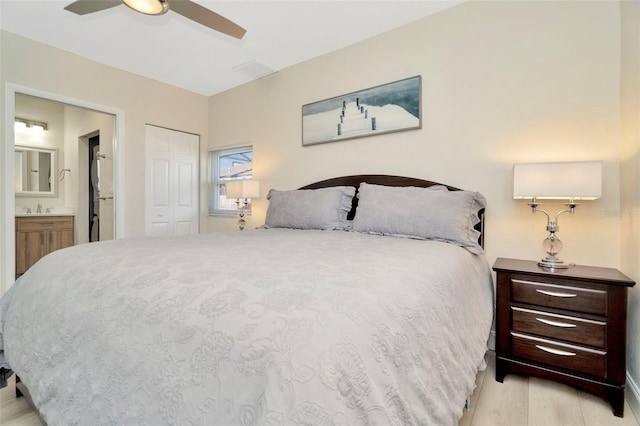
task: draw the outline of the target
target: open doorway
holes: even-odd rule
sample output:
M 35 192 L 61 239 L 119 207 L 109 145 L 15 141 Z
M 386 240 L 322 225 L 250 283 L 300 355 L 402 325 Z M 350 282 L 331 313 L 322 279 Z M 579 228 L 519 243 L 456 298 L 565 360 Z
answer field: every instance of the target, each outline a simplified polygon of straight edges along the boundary
M 16 116 L 25 117 L 46 124 L 46 130 L 41 130 L 39 135 L 31 137 L 30 132 L 15 130 L 15 146 L 55 150 L 57 161 L 50 175 L 57 185 L 54 193 L 16 191 L 16 211 L 48 212 L 73 217 L 75 226 L 74 244 L 80 244 L 95 241 L 113 239 L 113 191 L 100 192 L 100 183 L 106 188 L 113 188 L 113 182 L 113 115 L 19 93 L 15 97 Z
M 114 239 L 114 202 L 113 179 L 113 149 L 109 143 L 101 144 L 102 135 L 98 132 L 93 133 L 80 138 L 79 145 L 80 150 L 79 157 L 86 154 L 86 162 L 80 162 L 80 167 L 84 168 L 83 178 L 86 182 L 79 188 L 79 192 L 86 192 L 88 196 L 82 199 L 85 203 L 79 208 L 87 221 L 82 224 L 87 226 L 87 242 L 93 242 Z
M 113 207 L 112 222 L 114 238 L 122 238 L 124 230 L 123 221 L 123 206 L 118 201 L 117 194 L 121 189 L 122 181 L 119 176 L 123 169 L 117 154 L 118 150 L 123 149 L 124 121 L 124 111 L 100 105 L 85 101 L 7 83 L 5 87 L 5 126 L 6 130 L 3 147 L 4 155 L 4 177 L 6 184 L 4 193 L 0 195 L 0 205 L 4 206 L 2 214 L 2 223 L 4 239 L 4 255 L 0 261 L 0 269 L 6 272 L 1 276 L 0 294 L 12 285 L 15 277 L 15 229 L 16 193 L 14 184 L 15 157 L 15 135 L 13 131 L 16 114 L 16 99 L 23 95 L 34 97 L 63 105 L 66 113 L 93 113 L 103 117 L 108 117 L 108 139 L 100 132 L 102 139 L 102 147 L 105 147 L 105 140 L 109 140 L 108 145 L 112 147 L 111 164 L 112 179 L 109 186 Z M 55 170 L 51 175 L 60 184 L 61 179 L 60 191 L 64 192 L 66 197 L 75 197 L 71 194 L 78 194 L 78 180 L 70 178 L 74 170 L 66 166 L 78 152 L 74 149 L 67 152 L 66 148 L 62 151 L 66 159 L 60 158 Z M 92 124 L 86 121 L 75 121 L 75 135 L 90 134 L 89 127 L 83 130 L 83 124 Z M 88 223 L 84 233 L 88 242 Z M 64 137 L 65 142 L 79 139 Z M 73 131 L 65 124 L 64 131 Z M 76 176 L 80 170 L 76 167 Z M 85 197 L 89 197 L 88 190 Z M 63 169 L 71 169 L 70 172 Z M 63 201 L 66 207 L 67 201 Z M 57 207 L 62 208 L 62 204 Z
M 100 241 L 100 176 L 101 178 L 99 157 L 105 158 L 103 154 L 100 154 L 100 136 L 99 134 L 88 139 L 88 150 L 89 156 L 88 160 L 89 172 L 88 190 L 89 194 L 88 217 L 89 227 L 88 225 L 89 242 L 93 242 Z

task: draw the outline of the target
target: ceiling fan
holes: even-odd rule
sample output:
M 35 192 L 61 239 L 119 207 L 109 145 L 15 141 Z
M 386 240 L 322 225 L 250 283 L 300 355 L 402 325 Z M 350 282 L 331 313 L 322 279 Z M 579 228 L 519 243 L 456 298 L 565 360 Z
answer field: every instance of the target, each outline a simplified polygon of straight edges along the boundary
M 141 13 L 151 15 L 160 15 L 165 13 L 170 9 L 177 13 L 214 30 L 236 38 L 241 39 L 246 32 L 246 30 L 228 19 L 204 7 L 189 0 L 78 0 L 64 7 L 65 10 L 81 15 L 89 14 L 111 8 L 119 5 L 123 3 L 133 9 Z

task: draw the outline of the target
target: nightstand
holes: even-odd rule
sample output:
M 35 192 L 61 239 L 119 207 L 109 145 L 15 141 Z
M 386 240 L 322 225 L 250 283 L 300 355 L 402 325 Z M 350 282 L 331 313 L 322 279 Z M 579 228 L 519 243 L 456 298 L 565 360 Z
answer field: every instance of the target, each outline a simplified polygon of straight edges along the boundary
M 529 374 L 575 386 L 607 399 L 612 404 L 613 414 L 623 418 L 626 374 L 625 354 L 626 346 L 627 289 L 635 285 L 634 281 L 616 269 L 584 266 L 553 270 L 539 267 L 535 261 L 498 258 L 492 269 L 497 272 L 496 351 L 496 380 L 501 383 L 508 373 Z

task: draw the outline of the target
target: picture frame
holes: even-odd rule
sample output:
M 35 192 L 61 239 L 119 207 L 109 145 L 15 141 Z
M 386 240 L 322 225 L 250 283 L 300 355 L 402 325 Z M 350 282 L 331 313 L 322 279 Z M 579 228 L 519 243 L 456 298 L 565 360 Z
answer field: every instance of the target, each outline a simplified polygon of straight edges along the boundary
M 307 146 L 408 130 L 420 129 L 422 125 L 421 112 L 421 77 L 419 75 L 307 104 L 302 106 L 302 145 Z

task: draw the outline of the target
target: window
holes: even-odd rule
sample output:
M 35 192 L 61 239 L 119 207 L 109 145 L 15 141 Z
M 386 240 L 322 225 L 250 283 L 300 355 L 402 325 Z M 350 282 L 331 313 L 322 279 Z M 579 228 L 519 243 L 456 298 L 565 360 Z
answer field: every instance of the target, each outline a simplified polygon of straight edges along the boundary
M 241 147 L 209 151 L 210 171 L 210 191 L 209 214 L 237 214 L 237 206 L 235 200 L 230 200 L 225 197 L 225 192 L 224 183 L 232 180 L 249 179 L 252 177 L 252 167 L 253 153 L 252 146 L 245 146 Z M 246 210 L 247 214 L 251 212 L 251 203 L 249 203 Z

